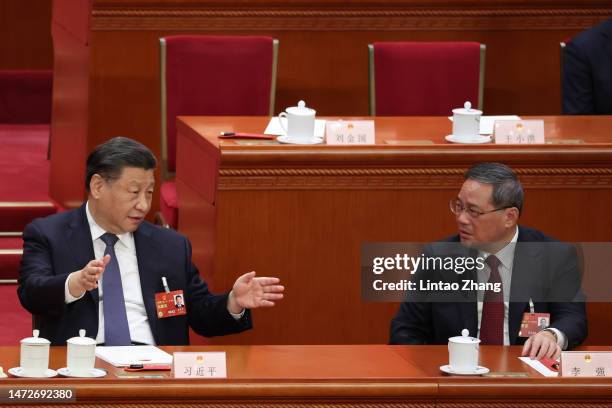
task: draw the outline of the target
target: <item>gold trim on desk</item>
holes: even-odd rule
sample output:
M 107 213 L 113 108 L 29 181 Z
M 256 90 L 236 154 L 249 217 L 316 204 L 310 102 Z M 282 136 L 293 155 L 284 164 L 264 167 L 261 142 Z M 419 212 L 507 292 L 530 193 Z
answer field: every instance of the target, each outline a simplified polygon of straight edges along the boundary
M 49 202 L 39 201 L 34 201 L 26 202 L 28 201 L 20 202 L 11 202 L 5 201 L 7 202 L 0 202 L 0 208 L 7 207 L 54 207 L 53 203 Z

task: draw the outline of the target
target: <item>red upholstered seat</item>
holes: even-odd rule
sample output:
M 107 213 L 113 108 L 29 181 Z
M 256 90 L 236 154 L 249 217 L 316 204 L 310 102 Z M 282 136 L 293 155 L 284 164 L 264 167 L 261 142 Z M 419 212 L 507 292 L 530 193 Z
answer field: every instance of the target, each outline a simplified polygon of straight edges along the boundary
M 372 115 L 450 115 L 453 108 L 462 107 L 465 101 L 471 101 L 474 106 L 482 107 L 482 85 L 484 81 L 484 46 L 475 42 L 379 42 L 370 46 L 370 110 Z
M 255 36 L 234 37 L 224 36 L 170 36 L 161 39 L 162 123 L 162 154 L 165 165 L 162 170 L 168 183 L 176 167 L 176 117 L 182 115 L 268 115 L 273 113 L 276 68 L 277 41 L 269 37 Z M 162 212 L 167 223 L 176 228 L 178 220 L 176 187 L 164 184 L 160 193 Z
M 0 71 L 0 123 L 7 124 L 39 124 L 51 122 L 51 111 L 52 89 L 53 78 L 52 71 L 48 70 L 33 71 L 31 70 L 20 70 L 18 71 Z

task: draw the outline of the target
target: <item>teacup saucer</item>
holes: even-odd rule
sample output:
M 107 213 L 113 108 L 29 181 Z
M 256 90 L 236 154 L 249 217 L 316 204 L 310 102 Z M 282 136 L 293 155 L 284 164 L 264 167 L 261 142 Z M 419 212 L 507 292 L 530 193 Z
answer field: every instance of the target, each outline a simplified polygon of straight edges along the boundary
M 463 136 L 447 135 L 444 139 L 452 143 L 467 144 L 482 144 L 491 142 L 491 136 L 487 136 L 481 135 L 473 136 L 468 138 Z
M 84 374 L 76 374 L 72 373 L 68 367 L 64 367 L 57 370 L 58 374 L 65 377 L 82 378 L 94 378 L 103 377 L 107 375 L 107 371 L 102 369 L 92 368 L 88 373 Z
M 450 365 L 442 365 L 444 366 L 440 366 L 440 370 L 445 373 L 453 375 L 482 375 L 488 373 L 490 370 L 487 368 L 482 366 L 478 366 L 474 371 L 454 371 Z
M 321 144 L 323 141 L 323 139 L 318 137 L 314 137 L 310 139 L 298 139 L 292 138 L 288 136 L 280 136 L 278 137 L 277 138 L 278 142 L 285 144 L 289 144 L 310 145 Z
M 44 375 L 40 376 L 26 375 L 23 368 L 21 367 L 13 367 L 8 370 L 8 373 L 12 375 L 12 376 L 26 378 L 50 378 L 55 377 L 59 374 L 54 370 L 50 369 L 47 369 Z

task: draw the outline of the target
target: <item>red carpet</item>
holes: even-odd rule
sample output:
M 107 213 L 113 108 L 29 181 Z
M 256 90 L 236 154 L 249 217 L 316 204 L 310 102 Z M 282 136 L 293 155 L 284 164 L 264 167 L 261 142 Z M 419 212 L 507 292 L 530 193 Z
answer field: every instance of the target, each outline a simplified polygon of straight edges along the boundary
M 49 163 L 47 155 L 50 125 L 14 125 L 0 124 L 0 201 L 48 201 L 49 169 Z
M 26 224 L 35 218 L 45 216 L 56 212 L 56 207 L 49 197 L 49 163 L 47 156 L 50 130 L 52 83 L 52 71 L 0 71 L 0 246 L 0 279 L 17 279 L 21 257 L 22 243 L 20 235 Z M 31 336 L 32 319 L 30 314 L 21 307 L 16 292 L 17 284 L 0 284 L 0 315 L 2 319 L 2 330 L 0 334 L 0 345 L 17 345 L 22 338 Z
M 12 346 L 19 345 L 19 340 L 25 337 L 31 337 L 32 333 L 32 317 L 30 313 L 21 307 L 16 291 L 18 285 L 0 285 L 0 318 L 2 322 L 2 332 L 0 336 L 0 346 Z
M 23 243 L 21 238 L 4 237 L 0 237 L 0 279 L 17 279 L 18 277 L 20 261 L 22 255 Z

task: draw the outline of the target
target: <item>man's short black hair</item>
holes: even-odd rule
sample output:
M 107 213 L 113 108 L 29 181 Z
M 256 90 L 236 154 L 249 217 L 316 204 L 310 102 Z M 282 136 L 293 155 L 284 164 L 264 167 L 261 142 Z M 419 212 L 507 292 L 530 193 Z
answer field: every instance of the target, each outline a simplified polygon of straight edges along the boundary
M 153 153 L 144 145 L 132 139 L 125 137 L 115 137 L 96 147 L 89 155 L 87 159 L 86 178 L 85 182 L 86 190 L 90 192 L 90 182 L 93 175 L 97 174 L 107 181 L 112 181 L 120 177 L 124 167 L 132 167 L 150 170 L 156 167 L 157 161 Z
M 465 180 L 471 179 L 486 184 L 491 184 L 493 188 L 491 200 L 494 206 L 500 208 L 516 207 L 521 214 L 524 200 L 524 195 L 523 188 L 517 176 L 511 168 L 501 163 L 480 163 L 473 166 L 467 170 L 464 176 Z

